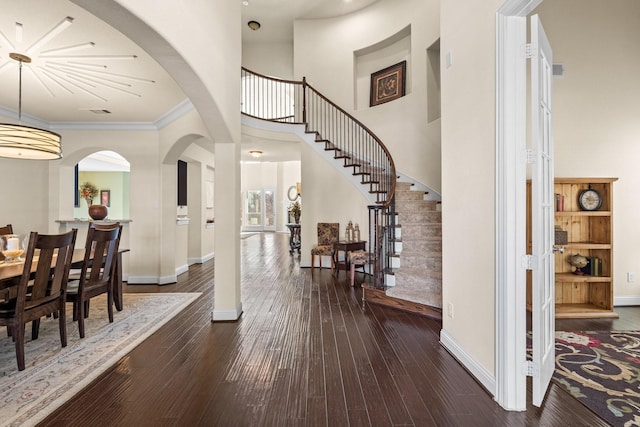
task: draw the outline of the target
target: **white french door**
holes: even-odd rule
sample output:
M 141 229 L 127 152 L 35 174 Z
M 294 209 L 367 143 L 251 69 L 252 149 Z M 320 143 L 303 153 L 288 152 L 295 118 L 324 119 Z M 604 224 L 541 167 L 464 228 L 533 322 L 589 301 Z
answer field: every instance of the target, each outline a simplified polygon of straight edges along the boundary
M 265 188 L 258 190 L 248 190 L 245 195 L 244 212 L 243 231 L 276 231 L 275 189 L 271 188 Z
M 555 291 L 554 240 L 553 140 L 551 128 L 552 118 L 552 51 L 538 16 L 534 14 L 531 18 L 531 66 L 532 128 L 531 150 L 534 159 L 532 172 L 532 330 L 533 358 L 532 362 L 533 386 L 533 405 L 541 406 L 555 367 Z

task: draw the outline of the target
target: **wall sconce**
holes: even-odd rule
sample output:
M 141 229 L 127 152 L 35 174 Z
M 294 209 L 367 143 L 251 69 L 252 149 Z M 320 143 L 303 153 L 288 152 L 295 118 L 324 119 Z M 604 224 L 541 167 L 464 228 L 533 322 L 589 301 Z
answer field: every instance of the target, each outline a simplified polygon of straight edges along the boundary
M 300 196 L 301 198 L 301 183 L 297 182 L 295 186 L 293 185 L 289 187 L 287 192 L 287 196 L 290 201 L 296 201 Z
M 256 150 L 250 150 L 249 153 L 252 157 L 257 158 L 259 158 L 263 153 L 262 151 Z
M 261 26 L 262 25 L 258 22 L 253 20 L 251 22 L 250 20 L 247 24 L 251 30 L 255 31 L 259 29 Z

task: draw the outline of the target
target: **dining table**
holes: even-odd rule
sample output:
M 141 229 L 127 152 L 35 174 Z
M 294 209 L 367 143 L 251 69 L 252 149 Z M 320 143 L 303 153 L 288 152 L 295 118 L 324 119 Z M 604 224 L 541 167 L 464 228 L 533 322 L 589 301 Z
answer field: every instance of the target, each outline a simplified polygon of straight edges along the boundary
M 17 261 L 8 262 L 0 261 L 0 299 L 4 299 L 11 288 L 17 286 L 19 279 L 23 273 L 24 267 L 24 261 Z M 124 253 L 129 251 L 129 249 L 119 249 L 116 259 L 115 272 L 113 279 L 113 291 L 114 305 L 118 311 L 122 311 L 123 307 L 122 255 Z M 77 248 L 73 251 L 71 269 L 81 269 L 84 261 L 85 248 Z M 34 272 L 36 268 L 36 263 L 34 262 L 32 268 Z

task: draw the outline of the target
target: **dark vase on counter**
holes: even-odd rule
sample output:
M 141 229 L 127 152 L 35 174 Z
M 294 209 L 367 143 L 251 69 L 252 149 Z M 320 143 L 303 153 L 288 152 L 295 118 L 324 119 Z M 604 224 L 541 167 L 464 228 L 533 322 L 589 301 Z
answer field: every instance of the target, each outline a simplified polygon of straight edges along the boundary
M 108 213 L 108 209 L 107 206 L 101 205 L 90 205 L 88 209 L 88 213 L 90 217 L 94 220 L 102 220 L 107 217 Z

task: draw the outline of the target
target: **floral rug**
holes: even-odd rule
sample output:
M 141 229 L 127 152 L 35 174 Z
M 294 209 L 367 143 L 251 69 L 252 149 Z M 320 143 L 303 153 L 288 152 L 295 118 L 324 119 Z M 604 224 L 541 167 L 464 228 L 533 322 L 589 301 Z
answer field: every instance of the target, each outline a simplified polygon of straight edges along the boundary
M 26 329 L 25 353 L 26 369 L 18 372 L 14 344 L 4 328 L 0 328 L 0 403 L 0 426 L 30 426 L 36 424 L 91 382 L 201 295 L 200 293 L 169 293 L 141 294 L 124 294 L 124 308 L 122 312 L 114 311 L 114 322 L 109 324 L 106 309 L 106 298 L 102 296 L 92 299 L 89 319 L 85 323 L 85 339 L 79 339 L 77 323 L 72 321 L 71 304 L 68 304 L 67 317 L 68 346 L 61 349 L 57 319 L 42 319 L 40 329 L 39 338 L 32 342 L 30 325 Z
M 590 409 L 613 426 L 640 426 L 640 331 L 568 332 L 557 331 L 555 351 L 556 355 L 556 367 L 553 377 L 554 381 Z

